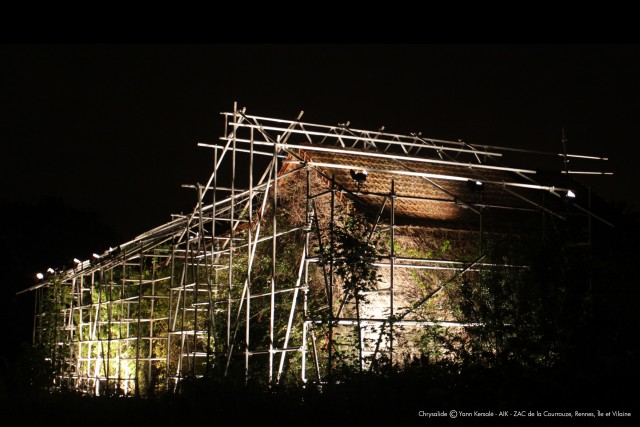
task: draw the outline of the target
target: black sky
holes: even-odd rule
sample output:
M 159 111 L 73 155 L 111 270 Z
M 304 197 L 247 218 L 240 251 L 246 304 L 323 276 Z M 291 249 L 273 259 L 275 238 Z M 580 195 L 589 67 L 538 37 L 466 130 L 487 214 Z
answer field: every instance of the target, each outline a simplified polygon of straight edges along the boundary
M 637 163 L 640 108 L 640 45 L 262 45 L 21 45 L 0 45 L 0 193 L 5 203 L 34 205 L 52 197 L 71 209 L 97 214 L 123 242 L 170 219 L 170 214 L 190 209 L 195 201 L 192 191 L 181 188 L 182 184 L 206 181 L 211 169 L 211 151 L 195 146 L 198 141 L 215 142 L 224 129 L 218 112 L 232 110 L 234 100 L 252 114 L 293 119 L 303 109 L 305 121 L 329 124 L 350 121 L 352 127 L 403 133 L 416 132 L 435 138 L 462 139 L 470 143 L 511 146 L 560 152 L 561 128 L 565 126 L 570 152 L 609 156 L 610 163 L 593 167 L 614 171 L 616 175 L 586 182 L 609 200 L 640 203 Z M 94 248 L 78 248 L 78 251 L 101 251 L 115 242 L 105 242 Z

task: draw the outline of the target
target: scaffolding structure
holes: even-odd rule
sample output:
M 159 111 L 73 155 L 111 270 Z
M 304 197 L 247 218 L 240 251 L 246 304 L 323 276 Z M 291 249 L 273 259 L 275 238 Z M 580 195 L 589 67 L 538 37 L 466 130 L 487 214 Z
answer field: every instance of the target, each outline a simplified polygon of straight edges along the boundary
M 273 384 L 285 381 L 326 383 L 340 365 L 344 335 L 357 330 L 356 361 L 360 370 L 371 368 L 375 360 L 398 364 L 404 344 L 399 329 L 438 326 L 463 329 L 479 327 L 480 323 L 422 318 L 414 314 L 460 276 L 492 266 L 484 251 L 493 224 L 487 219 L 492 213 L 543 217 L 563 221 L 572 215 L 609 224 L 578 200 L 566 203 L 576 189 L 540 181 L 535 170 L 506 166 L 501 157 L 516 149 L 426 138 L 418 134 L 403 135 L 349 128 L 349 123 L 332 126 L 301 122 L 302 112 L 294 121 L 250 115 L 234 106 L 233 111 L 222 113 L 225 130 L 218 143 L 198 143 L 212 152 L 213 171 L 206 183 L 186 186 L 195 191 L 197 202 L 191 214 L 174 216 L 171 221 L 85 261 L 76 260 L 76 267 L 50 276 L 28 290 L 36 293 L 34 340 L 48 349 L 57 388 L 80 390 L 90 394 L 149 394 L 178 391 L 183 380 L 216 376 Z M 365 307 L 359 298 L 343 290 L 337 271 L 335 230 L 347 205 L 367 213 L 369 240 L 376 234 L 386 241 L 385 252 L 377 253 L 374 265 L 384 277 L 379 286 L 367 292 L 376 303 Z M 475 256 L 470 260 L 398 254 L 399 228 L 415 223 L 464 224 Z M 434 270 L 445 274 L 437 286 L 412 301 L 398 282 L 401 270 Z M 607 161 L 601 157 L 565 153 L 537 153 L 561 157 L 564 175 L 597 172 L 569 170 L 567 159 Z

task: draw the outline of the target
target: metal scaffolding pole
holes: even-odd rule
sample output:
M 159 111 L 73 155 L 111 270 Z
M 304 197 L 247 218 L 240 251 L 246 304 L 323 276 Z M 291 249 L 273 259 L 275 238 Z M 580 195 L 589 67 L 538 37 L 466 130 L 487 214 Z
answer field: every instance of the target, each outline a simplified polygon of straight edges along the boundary
M 309 308 L 308 304 L 309 294 L 309 264 L 307 260 L 309 251 L 310 235 L 313 225 L 311 206 L 311 177 L 309 168 L 305 168 L 305 190 L 306 194 L 305 201 L 305 214 L 304 241 L 304 245 L 303 249 L 306 255 L 304 259 L 304 282 L 303 305 L 303 323 L 301 355 L 301 379 L 304 385 L 307 383 L 306 369 L 307 355 L 307 345 L 308 325 L 306 320 L 309 315 Z
M 149 329 L 148 351 L 147 355 L 148 361 L 146 381 L 146 386 L 147 390 L 149 390 L 150 386 L 152 382 L 152 365 L 154 336 L 155 310 L 155 298 L 156 294 L 155 290 L 156 280 L 156 263 L 152 261 L 151 280 L 151 291 L 150 306 Z M 153 391 L 148 391 L 149 392 L 153 393 Z
M 301 280 L 304 273 L 306 260 L 306 247 L 304 247 L 299 266 L 298 274 L 293 295 L 291 308 L 289 314 L 283 347 L 283 349 L 287 349 L 288 347 L 296 309 L 297 300 L 299 292 Z M 281 352 L 279 366 L 276 380 L 279 384 L 282 373 L 286 356 L 286 351 Z
M 110 383 L 111 373 L 110 369 L 111 353 L 112 331 L 112 313 L 113 297 L 112 293 L 113 289 L 113 269 L 109 270 L 110 275 L 108 283 L 108 303 L 107 307 L 108 313 L 107 312 L 108 322 L 108 332 L 106 370 L 106 389 L 109 396 L 111 394 Z
M 245 329 L 245 381 L 248 381 L 250 373 L 249 373 L 250 343 L 250 328 L 251 308 L 250 304 L 251 296 L 251 271 L 250 267 L 247 271 L 247 293 Z M 249 178 L 249 218 L 252 218 L 253 214 L 253 135 L 253 129 L 251 129 L 250 157 Z M 252 245 L 251 224 L 248 225 L 248 238 L 247 247 L 248 259 L 251 255 L 252 251 Z
M 271 257 L 272 265 L 271 286 L 270 309 L 269 349 L 269 383 L 273 384 L 273 363 L 274 349 L 275 295 L 277 268 L 277 219 L 278 197 L 278 181 L 277 177 L 278 171 L 277 167 L 278 163 L 277 155 L 278 151 L 276 144 L 273 148 L 273 159 L 272 163 L 273 167 L 273 176 L 277 178 L 274 179 L 273 192 L 272 225 L 272 231 L 273 235 L 272 240 L 272 252 Z M 278 141 L 280 140 L 280 136 L 278 136 Z
M 389 197 L 391 206 L 390 213 L 390 289 L 389 302 L 390 306 L 389 321 L 390 334 L 389 337 L 389 355 L 391 368 L 393 365 L 393 360 L 394 318 L 394 280 L 395 272 L 394 268 L 395 260 L 395 183 L 393 179 L 391 182 L 391 189 Z
M 140 395 L 139 368 L 140 357 L 141 341 L 141 321 L 142 299 L 142 289 L 143 273 L 144 269 L 142 253 L 142 240 L 140 243 L 141 249 L 139 265 L 138 299 L 137 302 L 137 323 L 136 340 L 135 383 L 135 393 L 138 398 Z
M 335 177 L 332 175 L 331 184 L 331 198 L 330 211 L 329 234 L 329 252 L 329 272 L 328 301 L 328 307 L 329 311 L 328 320 L 328 327 L 329 331 L 328 338 L 328 355 L 327 378 L 330 383 L 333 379 L 332 373 L 333 369 L 333 322 L 334 318 L 333 311 L 333 299 L 334 277 L 334 265 L 335 243 Z
M 220 283 L 219 282 L 218 269 L 213 266 L 217 263 L 216 259 L 220 260 L 220 255 L 215 255 L 216 247 L 216 243 L 215 239 L 216 235 L 216 207 L 217 179 L 217 150 L 213 150 L 213 155 L 214 171 L 212 175 L 213 187 L 212 195 L 211 230 L 212 241 L 211 244 L 211 265 L 214 272 L 214 277 L 208 279 L 210 284 L 212 279 L 215 287 L 214 293 L 217 300 Z M 210 291 L 209 298 L 209 311 L 210 323 L 209 321 L 208 351 L 210 351 L 211 345 L 211 329 L 213 329 L 214 338 L 213 345 L 213 350 L 216 367 L 220 373 L 218 341 L 215 309 L 212 303 L 213 297 Z M 209 360 L 210 354 L 207 358 L 209 368 Z M 210 374 L 210 370 L 206 373 Z
M 175 326 L 176 322 L 171 323 L 174 295 L 175 273 L 175 242 L 172 242 L 171 247 L 171 251 L 170 266 L 171 270 L 169 288 L 169 296 L 168 319 L 166 342 L 166 351 L 167 389 L 171 391 L 171 353 L 171 339 L 172 335 L 175 331 Z M 176 378 L 173 390 L 175 392 L 177 385 L 177 380 Z M 175 314 L 177 315 L 178 308 L 176 304 Z
M 228 275 L 228 299 L 227 322 L 227 347 L 231 354 L 231 299 L 233 283 L 233 260 L 234 250 L 233 248 L 235 235 L 234 233 L 235 229 L 233 223 L 235 211 L 235 205 L 233 202 L 233 198 L 235 194 L 235 190 L 236 172 L 235 168 L 236 164 L 236 159 L 235 155 L 237 126 L 234 126 L 232 133 L 232 140 L 230 141 L 232 145 L 232 165 L 231 188 L 230 217 L 231 222 L 230 227 L 230 237 L 228 241 L 229 247 L 229 255 L 228 260 L 229 264 Z M 234 103 L 234 122 L 236 122 L 238 116 L 236 103 Z

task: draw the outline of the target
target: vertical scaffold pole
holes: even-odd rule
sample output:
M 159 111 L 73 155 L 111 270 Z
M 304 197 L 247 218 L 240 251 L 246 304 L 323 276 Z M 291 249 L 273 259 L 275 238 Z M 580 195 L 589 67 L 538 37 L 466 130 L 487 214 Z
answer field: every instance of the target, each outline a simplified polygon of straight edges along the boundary
M 214 281 L 215 293 L 216 301 L 219 294 L 219 281 L 218 268 L 214 265 L 216 264 L 215 260 L 220 258 L 220 254 L 216 254 L 217 250 L 216 229 L 216 217 L 217 175 L 217 150 L 214 150 L 214 169 L 213 180 L 212 203 L 212 226 L 211 234 L 212 238 L 211 265 L 215 272 Z M 213 329 L 213 352 L 217 367 L 219 370 L 218 355 L 218 336 L 216 322 L 216 312 L 214 303 L 210 295 L 210 312 L 211 326 Z M 226 119 L 225 121 L 225 129 L 226 127 Z
M 70 320 L 70 324 L 72 335 L 71 335 L 76 355 L 75 357 L 74 388 L 77 390 L 79 386 L 79 374 L 81 371 L 82 345 L 82 334 L 81 330 L 82 316 L 82 308 L 81 291 L 79 287 L 79 281 L 75 276 L 72 280 L 73 298 L 76 301 L 76 305 L 72 311 L 72 319 Z M 77 325 L 74 315 L 73 311 L 77 312 Z M 79 328 L 76 335 L 75 327 Z
M 94 361 L 94 392 L 95 396 L 99 396 L 100 389 L 99 385 L 100 381 L 100 364 L 101 354 L 104 358 L 102 351 L 103 342 L 100 335 L 100 330 L 99 326 L 100 320 L 102 301 L 102 294 L 103 270 L 100 268 L 100 276 L 97 287 L 98 295 L 97 303 L 92 303 L 95 308 L 95 315 L 91 340 L 95 342 L 96 350 L 96 357 Z M 92 275 L 92 288 L 96 290 L 95 281 L 95 276 L 96 272 L 95 271 L 91 273 Z
M 278 205 L 277 201 L 278 193 L 278 179 L 277 175 L 278 171 L 277 167 L 278 163 L 277 152 L 278 154 L 278 144 L 274 144 L 273 149 L 273 174 L 274 180 L 273 187 L 272 232 L 272 268 L 270 304 L 270 334 L 269 357 L 269 384 L 273 384 L 274 339 L 275 293 L 277 268 L 276 264 L 277 250 L 277 213 Z M 280 143 L 280 135 L 278 135 L 277 142 Z
M 107 395 L 111 395 L 110 389 L 110 385 L 111 351 L 112 331 L 112 315 L 113 311 L 112 307 L 113 301 L 113 294 L 112 296 L 113 288 L 113 268 L 109 269 L 108 294 L 108 304 L 107 308 L 108 312 L 107 314 L 108 318 L 108 332 L 106 368 L 106 385 Z
M 251 299 L 251 269 L 247 262 L 247 298 L 246 303 L 245 338 L 246 343 L 245 358 L 245 381 L 247 381 L 249 377 L 250 339 L 250 317 L 251 309 L 250 305 Z M 249 182 L 249 206 L 248 241 L 248 260 L 251 256 L 252 252 L 252 222 L 251 224 L 252 216 L 253 181 L 253 149 L 254 129 L 250 128 L 250 149 Z
M 390 323 L 389 357 L 391 367 L 393 367 L 393 351 L 394 317 L 394 275 L 395 253 L 395 200 L 396 196 L 395 189 L 395 182 L 393 179 L 391 183 L 390 205 L 391 209 L 390 218 L 391 251 L 390 262 L 390 317 L 389 315 Z
M 190 222 L 189 218 L 185 218 L 185 228 L 184 235 L 186 236 L 184 250 L 184 256 L 181 257 L 183 261 L 181 277 L 182 286 L 181 297 L 181 322 L 180 331 L 181 341 L 179 365 L 179 373 L 180 377 L 184 377 L 183 360 L 186 356 L 187 371 L 189 368 L 189 340 L 186 333 L 188 324 L 188 319 L 186 318 L 188 290 L 187 288 L 189 264 L 190 242 L 189 232 L 190 226 Z
M 136 397 L 140 397 L 139 368 L 140 351 L 141 343 L 141 321 L 142 299 L 142 285 L 144 264 L 143 255 L 143 243 L 141 240 L 140 245 L 140 250 L 139 257 L 140 261 L 139 266 L 140 270 L 139 273 L 138 296 L 137 302 L 138 306 L 137 315 L 137 327 L 136 350 L 135 375 L 135 393 Z
M 155 298 L 156 294 L 155 292 L 156 270 L 156 264 L 152 257 L 151 284 L 149 330 L 148 361 L 147 377 L 146 380 L 147 394 L 153 394 L 155 390 L 150 390 L 150 385 L 155 382 L 152 376 L 153 354 L 154 333 L 155 313 Z
M 126 266 L 126 256 L 123 256 L 122 267 L 122 271 L 120 281 L 120 309 L 118 327 L 118 347 L 117 351 L 118 363 L 117 370 L 118 382 L 118 386 L 124 390 L 129 389 L 126 387 L 122 387 L 122 355 L 123 333 L 123 326 L 124 312 L 125 288 Z M 82 311 L 80 311 L 80 323 L 82 320 Z M 128 386 L 128 379 L 126 379 L 127 383 Z
M 41 292 L 40 290 L 36 290 L 34 294 L 34 316 L 33 321 L 32 340 L 32 344 L 35 345 L 36 343 L 36 337 L 37 321 L 39 317 L 38 306 L 39 299 L 38 296 Z M 75 280 L 74 278 L 74 282 L 75 284 Z
M 301 355 L 301 379 L 304 385 L 307 382 L 306 373 L 307 343 L 307 335 L 308 325 L 307 320 L 309 316 L 308 309 L 308 296 L 309 290 L 308 271 L 309 265 L 306 259 L 304 261 L 305 265 L 304 278 L 303 312 L 303 323 Z M 310 171 L 308 167 L 305 169 L 306 175 L 306 223 L 304 246 L 305 253 L 308 255 L 310 235 L 312 225 L 310 215 L 311 210 L 310 199 L 311 194 L 310 175 Z
M 91 369 L 92 359 L 91 359 L 93 343 L 93 338 L 91 329 L 93 306 L 93 285 L 92 280 L 89 285 L 89 301 L 87 309 L 88 311 L 87 335 L 88 337 L 87 354 L 86 358 L 85 373 L 87 383 L 87 387 L 90 387 L 91 375 Z M 83 294 L 85 289 L 83 283 Z M 57 346 L 53 348 L 55 352 Z M 83 278 L 85 277 L 83 273 Z
M 171 259 L 170 257 L 171 268 L 169 288 L 169 295 L 168 326 L 166 346 L 167 360 L 166 359 L 167 373 L 167 390 L 170 390 L 171 382 L 171 338 L 172 334 L 175 330 L 175 321 L 171 323 L 172 317 L 174 288 L 175 280 L 175 242 L 172 238 L 171 247 Z M 177 386 L 177 377 L 174 381 L 174 386 Z M 176 305 L 176 314 L 179 308 Z
M 234 125 L 232 133 L 232 167 L 231 190 L 230 215 L 229 245 L 228 272 L 228 289 L 227 324 L 227 348 L 231 349 L 231 320 L 232 298 L 233 267 L 234 233 L 234 226 L 235 202 L 234 198 L 235 190 L 235 184 L 236 138 L 237 126 Z M 237 103 L 234 102 L 234 124 L 238 121 Z M 231 354 L 228 355 L 231 359 Z
M 331 179 L 331 195 L 330 218 L 329 226 L 330 252 L 329 284 L 328 295 L 329 302 L 328 349 L 328 362 L 327 373 L 328 381 L 331 382 L 333 378 L 332 374 L 333 350 L 333 295 L 334 273 L 334 257 L 335 249 L 334 234 L 335 195 L 336 191 L 335 184 L 335 173 Z
M 192 343 L 193 343 L 191 364 L 192 378 L 196 378 L 197 339 L 198 331 L 198 314 L 199 308 L 198 299 L 200 283 L 200 263 L 199 256 L 201 248 L 201 242 L 203 238 L 200 226 L 197 233 L 197 239 L 195 251 L 191 250 L 190 253 L 192 261 L 193 291 L 192 304 L 194 316 L 193 336 Z M 201 224 L 201 210 L 202 192 L 201 185 L 197 184 L 198 196 L 197 207 L 199 219 L 199 225 Z

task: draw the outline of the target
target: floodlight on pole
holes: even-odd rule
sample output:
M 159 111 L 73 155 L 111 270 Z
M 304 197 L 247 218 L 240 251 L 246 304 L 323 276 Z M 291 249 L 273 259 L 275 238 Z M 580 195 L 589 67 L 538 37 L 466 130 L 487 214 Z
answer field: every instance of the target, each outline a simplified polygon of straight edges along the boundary
M 51 268 L 48 268 L 47 271 L 47 273 L 54 274 L 55 272 L 55 270 Z
M 474 193 L 480 193 L 484 191 L 484 186 L 483 182 L 476 180 L 469 180 L 468 179 L 467 184 L 468 189 Z
M 351 178 L 359 184 L 363 184 L 366 181 L 368 173 L 365 169 L 360 169 L 362 170 L 350 170 L 350 172 Z
M 44 277 L 45 276 L 41 273 L 37 273 L 36 275 L 37 279 L 42 280 Z

